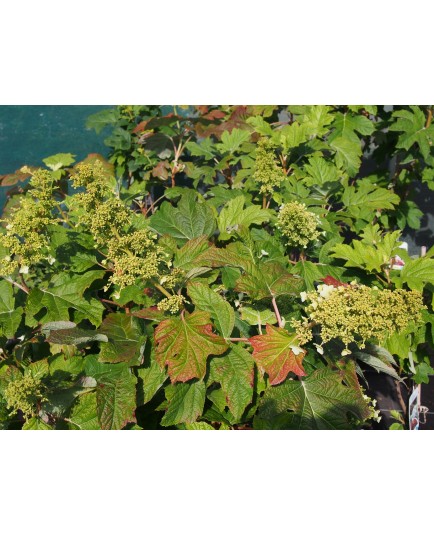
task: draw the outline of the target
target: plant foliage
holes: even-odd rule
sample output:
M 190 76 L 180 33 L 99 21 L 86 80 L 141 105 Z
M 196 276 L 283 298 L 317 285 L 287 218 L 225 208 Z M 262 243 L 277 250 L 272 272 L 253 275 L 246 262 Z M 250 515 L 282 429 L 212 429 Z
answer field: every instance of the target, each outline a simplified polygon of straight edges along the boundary
M 109 160 L 93 153 L 79 163 L 70 152 L 47 157 L 42 168 L 25 168 L 0 180 L 10 188 L 0 231 L 0 427 L 6 429 L 135 429 L 168 428 L 209 430 L 224 429 L 329 429 L 368 428 L 379 415 L 366 391 L 363 372 L 367 367 L 401 381 L 427 382 L 432 371 L 427 352 L 432 343 L 434 270 L 433 252 L 413 259 L 400 247 L 403 228 L 419 228 L 421 213 L 411 195 L 413 185 L 423 182 L 434 190 L 434 163 L 432 107 L 417 106 L 379 107 L 363 106 L 119 106 L 89 117 L 88 126 L 108 133 Z

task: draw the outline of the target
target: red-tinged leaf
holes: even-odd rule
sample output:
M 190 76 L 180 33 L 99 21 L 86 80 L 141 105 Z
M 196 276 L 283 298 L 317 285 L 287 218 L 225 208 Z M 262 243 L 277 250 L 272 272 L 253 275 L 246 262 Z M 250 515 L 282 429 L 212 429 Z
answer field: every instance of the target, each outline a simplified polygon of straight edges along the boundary
M 166 316 L 164 312 L 159 310 L 156 306 L 153 306 L 146 308 L 136 311 L 131 312 L 131 315 L 140 318 L 148 320 L 154 320 L 158 321 L 162 320 L 167 317 Z
M 218 124 L 212 124 L 205 126 L 200 123 L 196 123 L 196 133 L 202 137 L 216 136 L 219 140 L 224 132 L 231 133 L 234 128 L 246 129 L 247 125 L 246 120 L 248 116 L 246 106 L 235 106 L 232 111 L 229 119 Z
M 298 346 L 297 336 L 288 332 L 287 330 L 266 324 L 266 334 L 255 336 L 249 339 L 254 350 L 253 357 L 259 367 L 267 373 L 269 377 L 271 385 L 276 385 L 284 381 L 290 372 L 292 372 L 299 376 L 306 376 L 302 363 L 306 352 Z
M 201 253 L 210 249 L 211 245 L 206 234 L 199 237 L 191 239 L 183 246 L 175 252 L 174 267 L 179 268 L 187 272 L 193 268 L 199 267 L 202 265 L 197 260 Z
M 226 115 L 226 113 L 220 110 L 213 110 L 211 111 L 205 115 L 202 116 L 203 119 L 213 120 L 218 119 L 223 119 Z
M 227 350 L 228 346 L 224 338 L 213 333 L 209 313 L 201 311 L 196 311 L 191 314 L 187 313 L 183 315 L 165 320 L 155 329 L 156 359 L 161 367 L 168 366 L 168 373 L 172 382 L 185 382 L 193 378 L 201 379 L 205 376 L 207 359 L 211 355 L 221 355 Z
M 194 105 L 195 109 L 202 115 L 208 113 L 209 107 L 208 105 Z
M 326 276 L 326 277 L 321 280 L 327 285 L 337 287 L 343 286 L 345 287 L 350 286 L 346 283 L 344 283 L 337 280 L 331 276 L 329 275 Z
M 236 284 L 235 290 L 246 293 L 255 300 L 260 300 L 264 298 L 283 295 L 298 295 L 302 289 L 304 284 L 303 279 L 294 275 L 289 273 L 280 263 L 274 262 L 270 262 L 251 267 L 248 271 L 239 278 Z
M 167 179 L 168 177 L 168 170 L 170 169 L 170 165 L 167 160 L 163 160 L 165 161 L 161 161 L 153 168 L 151 173 L 153 177 L 156 177 L 162 179 Z
M 135 422 L 136 394 L 136 387 L 137 379 L 128 368 L 118 367 L 111 372 L 101 375 L 96 378 L 98 383 L 96 391 L 97 414 L 101 429 L 112 430 L 118 430 L 122 428 L 129 422 Z
M 132 131 L 133 134 L 136 134 L 145 130 L 148 123 L 148 121 L 147 120 L 139 123 Z
M 20 169 L 12 173 L 4 175 L 0 175 L 0 186 L 12 186 L 29 178 L 30 178 L 32 171 L 36 171 L 37 169 L 36 167 L 32 167 L 26 166 L 27 171 L 25 172 Z
M 199 255 L 196 260 L 197 265 L 208 266 L 213 268 L 229 266 L 242 268 L 244 270 L 251 270 L 253 265 L 251 260 L 237 250 L 237 243 L 233 243 L 225 248 L 219 248 L 212 246 Z

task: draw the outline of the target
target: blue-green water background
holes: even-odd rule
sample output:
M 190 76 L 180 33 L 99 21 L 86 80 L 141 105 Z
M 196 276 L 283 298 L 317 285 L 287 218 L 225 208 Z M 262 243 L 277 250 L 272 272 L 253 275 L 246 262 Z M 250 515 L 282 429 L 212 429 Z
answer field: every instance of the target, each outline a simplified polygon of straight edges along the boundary
M 0 109 L 0 175 L 12 173 L 24 165 L 42 165 L 42 159 L 57 153 L 73 153 L 78 161 L 90 153 L 97 152 L 107 156 L 108 147 L 103 144 L 104 133 L 97 135 L 95 131 L 86 129 L 85 124 L 88 116 L 104 109 L 111 108 L 111 105 L 90 106 L 80 105 L 61 106 L 15 105 L 2 105 Z M 0 187 L 0 211 L 5 201 L 5 193 L 9 187 Z

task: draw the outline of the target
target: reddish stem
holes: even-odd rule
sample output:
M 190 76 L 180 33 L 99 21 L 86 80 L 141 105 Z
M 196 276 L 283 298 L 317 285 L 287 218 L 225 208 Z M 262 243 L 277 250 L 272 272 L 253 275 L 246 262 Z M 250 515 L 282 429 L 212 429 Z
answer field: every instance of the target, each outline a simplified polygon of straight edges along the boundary
M 274 310 L 278 323 L 279 327 L 281 327 L 282 329 L 283 325 L 284 325 L 279 312 L 275 297 L 273 295 L 272 300 L 272 302 Z

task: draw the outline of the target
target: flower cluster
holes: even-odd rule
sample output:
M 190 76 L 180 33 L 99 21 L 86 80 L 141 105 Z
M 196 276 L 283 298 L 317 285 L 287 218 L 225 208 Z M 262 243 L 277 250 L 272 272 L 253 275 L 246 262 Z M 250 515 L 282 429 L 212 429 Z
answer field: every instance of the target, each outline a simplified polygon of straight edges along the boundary
M 74 196 L 74 201 L 83 209 L 82 221 L 89 224 L 91 221 L 91 216 L 99 205 L 110 192 L 107 179 L 104 173 L 103 167 L 101 162 L 98 159 L 94 164 L 82 163 L 78 164 L 75 169 L 75 173 L 71 175 L 71 178 L 74 188 L 85 188 L 85 192 L 80 192 Z
M 137 278 L 144 280 L 159 277 L 159 270 L 161 262 L 164 260 L 164 253 L 162 248 L 156 244 L 156 235 L 152 234 L 148 229 L 141 229 L 122 236 L 116 236 L 110 239 L 107 244 L 107 257 L 113 265 L 113 273 L 110 278 L 111 283 L 117 285 L 122 289 L 127 286 L 134 284 Z
M 164 311 L 168 311 L 173 314 L 178 313 L 183 306 L 186 300 L 182 295 L 173 295 L 160 301 L 157 305 L 158 310 Z
M 422 319 L 422 310 L 426 308 L 423 303 L 422 295 L 418 291 L 394 290 L 381 290 L 354 283 L 348 285 L 336 287 L 329 285 L 319 285 L 316 291 L 301 294 L 302 300 L 308 302 L 306 309 L 308 317 L 302 321 L 292 320 L 291 322 L 303 344 L 312 339 L 312 327 L 318 325 L 320 329 L 321 345 L 316 345 L 319 352 L 322 353 L 322 345 L 334 339 L 339 340 L 346 346 L 341 355 L 347 355 L 351 353 L 348 348 L 348 344 L 355 343 L 359 348 L 363 348 L 368 340 L 384 341 L 393 333 L 404 331 L 409 325 L 421 323 Z
M 254 178 L 260 185 L 260 194 L 272 194 L 275 187 L 279 187 L 281 183 L 285 178 L 285 174 L 276 162 L 273 147 L 270 141 L 266 138 L 262 138 L 258 141 L 258 145 L 256 151 L 256 168 L 254 174 Z
M 23 377 L 9 383 L 5 390 L 4 394 L 8 409 L 12 409 L 11 415 L 16 414 L 18 410 L 21 410 L 25 418 L 29 418 L 37 415 L 38 411 L 38 404 L 47 400 L 46 396 L 44 394 L 44 387 L 40 379 L 33 378 L 32 376 L 23 376 Z
M 1 221 L 6 222 L 6 233 L 0 236 L 0 245 L 7 249 L 9 254 L 0 261 L 0 274 L 6 276 L 10 275 L 19 267 L 23 273 L 27 271 L 29 266 L 33 265 L 48 257 L 49 240 L 46 231 L 47 226 L 53 222 L 52 211 L 55 203 L 53 199 L 54 180 L 50 171 L 42 169 L 35 171 L 30 181 L 30 188 L 26 196 L 22 198 L 18 207 L 14 210 L 9 218 Z
M 370 411 L 370 415 L 367 420 L 370 419 L 374 420 L 379 423 L 381 421 L 380 410 L 376 408 L 377 404 L 377 400 L 372 398 L 365 394 L 363 394 L 363 397 L 367 404 Z
M 160 280 L 160 284 L 165 286 L 165 288 L 170 289 L 174 289 L 178 284 L 182 282 L 185 276 L 185 272 L 178 268 L 173 268 L 170 274 L 163 276 Z
M 92 213 L 91 219 L 88 225 L 91 232 L 96 242 L 99 246 L 104 244 L 107 242 L 107 238 L 113 235 L 120 235 L 125 227 L 131 225 L 131 211 L 123 204 L 121 200 L 115 197 L 104 202 L 101 202 Z
M 317 239 L 320 234 L 318 230 L 319 218 L 314 214 L 308 210 L 304 204 L 297 202 L 290 202 L 281 206 L 278 218 L 278 227 L 286 238 L 288 246 L 299 247 L 306 248 L 309 244 Z
M 165 257 L 163 248 L 156 244 L 157 236 L 147 229 L 131 230 L 134 226 L 134 214 L 113 192 L 101 164 L 98 160 L 94 165 L 80 163 L 76 169 L 76 173 L 71 177 L 75 188 L 84 187 L 85 191 L 77 194 L 74 201 L 79 209 L 79 223 L 87 226 L 99 248 L 106 251 L 106 263 L 112 271 L 110 283 L 118 286 L 120 290 L 135 283 L 139 277 L 144 281 L 159 277 L 160 265 Z

